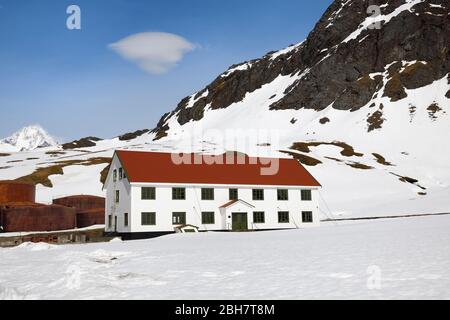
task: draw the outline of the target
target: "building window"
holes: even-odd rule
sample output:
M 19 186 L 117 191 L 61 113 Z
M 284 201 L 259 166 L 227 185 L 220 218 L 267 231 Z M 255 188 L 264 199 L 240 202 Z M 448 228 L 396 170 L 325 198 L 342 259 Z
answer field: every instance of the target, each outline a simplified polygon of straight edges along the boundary
M 156 191 L 154 187 L 142 187 L 141 190 L 141 199 L 144 200 L 155 200 L 156 198 Z
M 129 223 L 129 217 L 128 213 L 125 213 L 124 216 L 124 226 L 127 227 L 128 227 Z
M 186 213 L 184 212 L 174 212 L 173 215 L 173 224 L 176 225 L 185 225 L 186 223 Z
M 278 222 L 281 223 L 289 223 L 289 212 L 282 211 L 284 212 L 278 212 Z
M 311 201 L 312 199 L 312 194 L 311 190 L 301 190 L 301 200 L 304 201 Z
M 201 199 L 204 200 L 214 200 L 214 189 L 210 188 L 202 188 L 201 191 Z
M 286 189 L 278 189 L 277 191 L 277 195 L 278 201 L 287 201 L 288 199 L 288 190 Z
M 113 182 L 116 182 L 117 180 L 117 170 L 114 170 L 113 173 Z
M 213 212 L 202 212 L 202 224 L 215 224 L 215 213 Z
M 185 200 L 186 198 L 186 193 L 185 188 L 172 188 L 172 199 L 175 200 Z
M 119 168 L 119 180 L 122 180 L 123 176 L 123 168 Z
M 141 215 L 141 225 L 146 226 L 156 225 L 156 213 L 154 212 L 142 212 Z
M 302 222 L 305 223 L 313 223 L 313 212 L 309 211 L 305 211 L 303 212 L 302 213 Z
M 253 222 L 256 223 L 265 223 L 265 213 L 263 212 L 253 212 Z
M 112 215 L 108 215 L 108 228 L 111 229 L 112 227 Z
M 238 200 L 238 189 L 229 189 L 229 200 Z
M 264 200 L 264 190 L 262 189 L 253 189 L 252 194 L 253 194 L 253 198 L 254 202 L 256 200 L 262 200 L 260 201 Z
M 120 191 L 118 190 L 116 190 L 115 195 L 115 202 L 118 203 L 120 202 Z

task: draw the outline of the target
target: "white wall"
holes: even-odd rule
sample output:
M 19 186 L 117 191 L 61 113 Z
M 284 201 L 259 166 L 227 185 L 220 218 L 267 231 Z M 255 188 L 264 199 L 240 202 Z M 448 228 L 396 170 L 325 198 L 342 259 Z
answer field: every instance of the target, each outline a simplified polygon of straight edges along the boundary
M 301 201 L 301 188 L 289 188 L 289 201 L 277 201 L 277 188 L 272 187 L 268 188 L 256 187 L 264 189 L 264 201 L 252 201 L 252 187 L 234 186 L 230 187 L 239 189 L 239 199 L 252 204 L 254 208 L 238 203 L 226 209 L 219 209 L 219 207 L 229 202 L 229 187 L 218 186 L 214 187 L 214 201 L 201 200 L 201 188 L 214 186 L 165 185 L 145 184 L 133 184 L 131 190 L 132 205 L 131 232 L 151 232 L 174 231 L 174 227 L 172 223 L 172 212 L 186 212 L 186 223 L 197 226 L 202 230 L 227 230 L 231 228 L 232 222 L 231 216 L 233 212 L 247 212 L 249 230 L 268 229 L 299 228 L 315 226 L 319 225 L 319 217 L 317 195 L 317 190 L 312 191 L 313 201 Z M 141 212 L 156 212 L 156 226 L 141 226 Z M 141 190 L 142 186 L 151 186 L 156 188 L 156 200 L 141 200 Z M 186 188 L 186 200 L 172 200 L 172 186 Z M 201 212 L 215 212 L 215 225 L 201 225 Z M 253 211 L 265 211 L 265 224 L 253 224 Z M 278 211 L 290 211 L 290 223 L 278 223 Z M 302 223 L 302 211 L 313 211 L 313 223 Z
M 111 232 L 115 231 L 114 226 L 115 217 L 117 217 L 117 232 L 131 232 L 131 227 L 130 223 L 131 217 L 131 200 L 130 196 L 131 192 L 131 186 L 128 179 L 119 179 L 119 168 L 122 167 L 116 155 L 112 161 L 110 170 L 104 187 L 107 188 L 106 198 L 105 223 L 107 232 Z M 124 217 L 125 213 L 129 213 L 129 223 L 128 227 L 124 227 Z M 115 204 L 115 191 L 119 189 L 120 197 L 120 202 Z M 108 216 L 112 215 L 112 227 L 108 229 Z M 117 181 L 113 182 L 113 170 L 117 170 Z

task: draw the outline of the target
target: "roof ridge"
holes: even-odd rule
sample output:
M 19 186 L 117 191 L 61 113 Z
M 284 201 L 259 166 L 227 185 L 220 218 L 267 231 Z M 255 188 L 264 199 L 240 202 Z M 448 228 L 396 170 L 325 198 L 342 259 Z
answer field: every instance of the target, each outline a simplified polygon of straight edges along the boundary
M 227 161 L 227 153 L 212 155 L 197 153 L 190 153 L 177 159 L 172 156 L 178 153 L 166 152 L 117 150 L 115 154 L 125 171 L 130 183 L 162 183 L 217 185 L 250 185 L 320 187 L 319 183 L 296 159 L 282 158 L 259 158 L 246 156 L 244 161 L 239 161 L 238 153 L 234 152 L 235 157 L 229 158 L 233 161 Z M 212 158 L 205 158 L 209 156 L 223 157 L 221 162 Z M 199 156 L 199 161 L 193 156 Z

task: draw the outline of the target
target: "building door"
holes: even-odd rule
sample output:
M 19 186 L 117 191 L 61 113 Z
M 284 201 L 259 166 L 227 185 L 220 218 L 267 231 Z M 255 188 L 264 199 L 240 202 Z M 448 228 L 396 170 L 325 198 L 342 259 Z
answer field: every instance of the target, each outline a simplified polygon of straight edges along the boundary
M 232 216 L 232 230 L 235 231 L 248 231 L 248 224 L 247 213 L 233 213 Z

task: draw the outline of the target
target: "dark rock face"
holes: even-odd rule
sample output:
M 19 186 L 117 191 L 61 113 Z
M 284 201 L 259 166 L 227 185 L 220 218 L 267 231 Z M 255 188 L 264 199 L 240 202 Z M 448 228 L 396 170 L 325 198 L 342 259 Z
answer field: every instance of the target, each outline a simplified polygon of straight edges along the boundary
M 327 117 L 323 117 L 325 118 L 322 118 L 318 121 L 322 124 L 326 124 L 330 122 L 330 119 Z
M 94 142 L 101 141 L 102 139 L 95 137 L 85 137 L 85 138 L 64 144 L 62 146 L 63 150 L 77 149 L 80 148 L 91 147 L 96 146 L 96 143 Z
M 147 129 L 143 129 L 145 130 L 138 130 L 134 132 L 124 134 L 124 135 L 119 136 L 119 140 L 122 141 L 128 141 L 136 138 L 150 131 Z
M 307 109 L 322 110 L 329 106 L 341 110 L 357 110 L 369 103 L 376 94 L 387 96 L 394 102 L 406 98 L 406 90 L 422 87 L 442 78 L 450 72 L 449 46 L 450 42 L 450 5 L 448 0 L 429 0 L 415 4 L 410 10 L 405 10 L 386 23 L 382 23 L 380 29 L 364 29 L 354 37 L 350 37 L 369 16 L 368 9 L 371 5 L 382 6 L 382 15 L 387 15 L 406 3 L 404 0 L 336 0 L 328 9 L 304 42 L 288 51 L 275 57 L 269 53 L 262 58 L 231 67 L 228 73 L 224 73 L 194 97 L 195 103 L 190 108 L 186 108 L 192 97 L 184 98 L 174 111 L 164 116 L 155 129 L 158 138 L 163 137 L 168 129 L 167 120 L 175 116 L 181 125 L 193 120 L 201 119 L 207 106 L 214 110 L 227 107 L 231 104 L 242 100 L 246 93 L 254 91 L 281 75 L 304 75 L 285 91 L 285 95 L 277 101 L 274 96 L 271 110 L 296 109 Z M 388 80 L 383 91 L 383 75 L 389 65 Z M 402 61 L 415 63 L 403 65 Z

